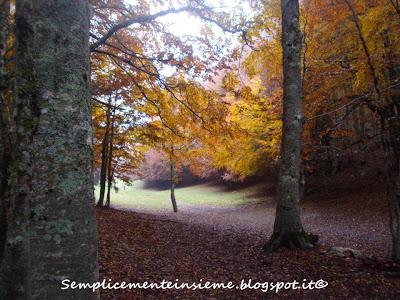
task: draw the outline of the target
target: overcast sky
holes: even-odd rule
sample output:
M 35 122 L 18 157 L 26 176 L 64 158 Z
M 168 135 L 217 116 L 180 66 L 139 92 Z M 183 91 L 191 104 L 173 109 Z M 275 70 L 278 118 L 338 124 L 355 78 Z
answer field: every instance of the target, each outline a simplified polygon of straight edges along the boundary
M 172 33 L 178 36 L 191 35 L 196 36 L 200 35 L 201 28 L 203 23 L 199 18 L 184 12 L 177 14 L 171 14 L 160 18 L 157 20 L 169 26 Z M 239 0 L 208 0 L 208 6 L 215 8 L 215 11 L 221 11 L 231 13 L 245 13 L 250 15 L 252 11 L 247 1 Z M 164 7 L 161 6 L 153 9 L 151 13 L 155 13 L 168 7 L 167 5 Z M 214 25 L 213 27 L 216 33 L 222 35 L 223 33 L 218 27 Z M 138 0 L 125 0 L 125 2 L 130 3 L 136 3 Z M 177 8 L 181 6 L 176 6 Z

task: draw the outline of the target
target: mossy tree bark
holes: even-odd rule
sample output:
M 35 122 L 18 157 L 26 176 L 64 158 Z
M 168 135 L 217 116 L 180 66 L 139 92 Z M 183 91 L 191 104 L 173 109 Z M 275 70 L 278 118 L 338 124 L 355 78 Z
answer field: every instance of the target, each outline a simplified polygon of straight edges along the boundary
M 282 20 L 283 75 L 284 77 L 283 88 L 283 113 L 282 118 L 283 124 L 281 148 L 281 158 L 279 174 L 277 207 L 274 228 L 272 236 L 265 247 L 265 251 L 272 251 L 279 247 L 284 246 L 291 248 L 296 248 L 307 249 L 312 247 L 312 244 L 316 242 L 316 237 L 305 232 L 301 221 L 299 204 L 300 198 L 302 138 L 303 130 L 302 90 L 301 73 L 301 45 L 302 41 L 299 22 L 299 2 L 296 0 L 281 0 Z
M 83 290 L 77 289 L 61 290 L 61 280 L 68 279 L 79 282 L 93 282 L 98 280 L 96 230 L 92 170 L 92 151 L 91 108 L 89 86 L 90 73 L 89 66 L 89 12 L 88 1 L 82 0 L 70 1 L 50 0 L 46 1 L 28 0 L 16 0 L 16 122 L 17 136 L 12 159 L 12 173 L 10 219 L 4 256 L 0 269 L 0 299 L 98 299 L 98 295 L 87 289 Z
M 10 10 L 10 2 L 7 0 L 0 0 L 0 262 L 1 264 L 6 239 L 7 225 L 6 213 L 5 192 L 7 181 L 7 165 L 5 139 L 5 123 L 3 117 L 5 98 L 4 94 L 9 82 L 5 66 L 6 61 L 5 57 L 7 46 L 8 29 L 9 29 L 7 18 Z

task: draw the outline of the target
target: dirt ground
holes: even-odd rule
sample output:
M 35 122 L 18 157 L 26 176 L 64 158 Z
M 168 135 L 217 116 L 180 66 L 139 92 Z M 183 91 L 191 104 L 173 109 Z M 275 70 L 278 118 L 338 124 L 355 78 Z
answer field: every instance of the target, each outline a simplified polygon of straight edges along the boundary
M 348 190 L 344 188 L 332 191 L 327 195 L 320 193 L 306 197 L 301 204 L 301 213 L 304 226 L 307 231 L 319 235 L 321 243 L 332 246 L 348 247 L 353 249 L 362 251 L 365 255 L 383 258 L 389 256 L 390 246 L 390 238 L 385 199 L 382 197 L 383 191 L 378 189 L 374 186 Z M 184 205 L 179 204 L 179 195 L 178 197 L 179 213 L 175 214 L 171 210 L 145 211 L 145 213 L 156 216 L 161 219 L 178 221 L 182 223 L 201 226 L 228 233 L 232 231 L 248 237 L 257 237 L 261 239 L 267 239 L 272 230 L 275 216 L 275 201 L 273 196 L 263 198 L 257 204 L 234 208 L 203 207 Z M 122 210 L 126 209 L 123 207 L 115 207 Z
M 320 245 L 310 252 L 282 250 L 269 255 L 262 254 L 262 248 L 272 230 L 274 214 L 273 198 L 267 198 L 256 205 L 234 209 L 224 209 L 181 207 L 179 214 L 167 212 L 152 214 L 140 212 L 131 212 L 112 209 L 98 209 L 100 275 L 101 279 L 132 282 L 160 282 L 164 280 L 193 283 L 198 281 L 227 282 L 232 281 L 235 287 L 231 289 L 207 289 L 194 291 L 186 289 L 165 289 L 102 290 L 102 299 L 259 299 L 274 298 L 319 299 L 323 298 L 334 299 L 354 298 L 359 299 L 398 299 L 400 295 L 400 280 L 397 276 L 397 267 L 385 259 L 390 245 L 385 213 L 385 205 L 379 202 L 380 191 L 365 189 L 356 192 L 336 191 L 335 195 L 322 199 L 306 198 L 302 205 L 303 221 L 307 230 L 320 235 Z M 300 283 L 320 280 L 328 281 L 328 286 L 322 289 L 292 289 L 276 291 L 262 291 L 263 286 L 254 283 L 299 281 Z M 329 250 L 331 246 L 342 246 L 360 250 L 369 257 L 361 259 L 350 256 L 340 257 L 330 254 Z M 246 284 L 251 280 L 253 289 L 240 290 L 242 279 Z

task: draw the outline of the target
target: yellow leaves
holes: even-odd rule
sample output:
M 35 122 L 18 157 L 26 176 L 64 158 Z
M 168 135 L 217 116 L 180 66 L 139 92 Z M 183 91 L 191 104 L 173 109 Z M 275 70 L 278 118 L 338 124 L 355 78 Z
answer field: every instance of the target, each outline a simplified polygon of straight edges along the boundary
M 281 123 L 279 119 L 282 94 L 282 72 L 280 34 L 278 1 L 272 1 L 265 4 L 265 9 L 259 19 L 265 21 L 254 27 L 249 36 L 258 40 L 255 46 L 256 50 L 248 53 L 241 66 L 246 72 L 246 80 L 238 80 L 241 70 L 234 70 L 224 78 L 224 87 L 227 91 L 225 99 L 229 104 L 229 112 L 228 119 L 235 128 L 231 139 L 221 141 L 212 156 L 216 165 L 240 177 L 256 174 L 260 166 L 265 166 L 274 162 L 279 151 Z M 352 98 L 372 91 L 373 83 L 366 57 L 348 7 L 339 1 L 337 5 L 329 1 L 317 0 L 304 1 L 302 24 L 307 21 L 304 52 L 306 70 L 304 86 L 305 90 L 305 109 L 307 116 L 312 116 L 331 109 Z M 389 1 L 375 0 L 369 2 L 353 0 L 354 6 L 359 13 L 363 34 L 366 38 L 368 48 L 371 53 L 372 62 L 377 71 L 378 79 L 383 86 L 387 86 L 387 72 L 390 59 L 398 61 L 400 56 L 400 34 L 398 17 L 391 10 Z M 352 138 L 353 131 L 346 129 L 329 128 L 319 134 L 326 135 L 328 130 L 332 139 Z M 307 142 L 316 137 L 311 133 L 313 126 L 307 124 L 305 136 Z
M 218 73 L 219 69 L 213 68 L 213 63 L 194 59 L 195 46 L 166 33 L 160 36 L 146 28 L 139 36 L 130 28 L 118 34 L 118 39 L 136 54 L 135 58 L 106 45 L 102 48 L 134 61 L 136 68 L 128 68 L 128 75 L 111 60 L 95 54 L 93 59 L 95 95 L 108 95 L 112 91 L 119 90 L 125 107 L 141 113 L 143 143 L 174 155 L 177 160 L 189 164 L 195 173 L 204 174 L 213 169 L 223 169 L 232 175 L 241 178 L 252 175 L 275 163 L 278 156 L 282 125 L 280 119 L 282 95 L 282 61 L 280 11 L 280 0 L 263 1 L 261 13 L 247 35 L 253 43 L 254 51 L 244 47 L 245 51 L 236 51 L 230 58 L 236 62 L 220 62 L 226 66 L 225 75 L 215 79 L 219 82 L 212 85 L 214 91 L 210 91 L 189 79 L 205 70 Z M 305 28 L 303 53 L 304 75 L 304 110 L 308 118 L 331 110 L 348 102 L 351 98 L 370 92 L 373 85 L 372 75 L 350 11 L 343 1 L 308 0 L 302 2 L 302 28 Z M 391 64 L 398 63 L 400 56 L 400 22 L 389 2 L 384 0 L 352 0 L 361 23 L 361 30 L 365 38 L 381 87 L 390 85 L 388 71 Z M 328 135 L 336 139 L 350 137 L 352 133 L 345 130 L 333 130 L 331 122 L 316 133 L 312 132 L 318 127 L 315 122 L 306 125 L 305 140 L 311 144 Z M 159 60 L 167 60 L 174 75 L 161 81 L 156 75 Z M 213 34 L 210 27 L 203 27 L 202 32 L 200 52 L 213 46 L 210 39 Z M 96 108 L 93 113 L 93 120 L 99 125 L 94 137 L 99 141 L 103 133 L 101 122 L 105 112 Z M 106 19 L 98 24 L 99 31 L 105 30 Z M 138 3 L 138 9 L 146 11 L 144 3 Z M 208 57 L 217 60 L 218 55 L 210 52 Z M 142 59 L 149 53 L 153 53 L 150 59 Z M 172 90 L 166 90 L 163 84 L 170 86 Z M 116 37 L 109 42 L 117 43 Z M 180 69 L 179 64 L 185 67 Z
M 228 75 L 227 73 L 223 79 L 223 86 L 226 90 L 230 91 L 234 90 L 238 87 L 240 82 L 237 75 L 233 72 L 229 72 Z
M 363 32 L 365 33 L 368 38 L 373 38 L 380 35 L 385 32 L 393 21 L 394 16 L 391 16 L 391 9 L 390 5 L 385 5 L 381 4 L 376 6 L 370 7 L 364 14 L 360 16 L 360 20 L 362 25 Z M 388 18 L 392 19 L 393 20 L 388 20 Z
M 263 83 L 261 78 L 260 75 L 257 75 L 250 79 L 249 86 L 251 90 L 252 95 L 255 96 L 259 95 L 262 91 L 264 87 L 263 88 Z
M 231 92 L 227 92 L 224 98 L 224 100 L 228 103 L 233 103 L 237 100 L 236 99 L 235 93 Z
M 246 177 L 261 173 L 267 166 L 275 163 L 279 150 L 281 123 L 279 119 L 279 115 L 271 104 L 272 98 L 264 96 L 267 86 L 263 82 L 261 75 L 255 75 L 250 77 L 246 82 L 237 80 L 237 74 L 230 74 L 228 73 L 225 78 L 224 87 L 230 89 L 226 94 L 224 98 L 225 102 L 229 103 L 229 112 L 228 116 L 230 136 L 211 140 L 209 145 L 201 145 L 205 150 L 202 155 L 206 153 L 210 158 L 214 168 L 227 170 L 228 177 L 243 179 Z M 235 83 L 234 87 L 229 84 Z

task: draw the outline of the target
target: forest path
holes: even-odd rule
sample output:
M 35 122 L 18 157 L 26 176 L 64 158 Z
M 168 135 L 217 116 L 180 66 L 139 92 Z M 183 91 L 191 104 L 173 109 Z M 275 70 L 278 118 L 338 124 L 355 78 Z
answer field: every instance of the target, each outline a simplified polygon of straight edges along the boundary
M 350 196 L 346 194 L 335 198 L 315 200 L 306 200 L 301 206 L 303 223 L 306 230 L 319 235 L 321 243 L 331 246 L 347 247 L 362 251 L 366 255 L 375 256 L 384 258 L 389 254 L 390 242 L 385 207 L 376 207 L 376 198 L 378 194 L 365 192 Z M 263 199 L 259 202 L 250 205 L 227 208 L 208 206 L 181 205 L 178 198 L 179 213 L 174 213 L 168 209 L 156 210 L 133 210 L 137 212 L 151 215 L 160 220 L 167 220 L 206 227 L 225 233 L 231 233 L 247 237 L 256 237 L 267 240 L 272 231 L 275 217 L 275 205 L 273 196 Z M 122 210 L 129 210 L 133 209 L 117 205 L 112 207 Z
M 329 254 L 329 248 L 321 245 L 310 251 L 292 251 L 282 249 L 267 256 L 261 252 L 271 227 L 266 232 L 250 231 L 238 225 L 233 229 L 228 229 L 227 219 L 222 219 L 222 213 L 211 216 L 210 212 L 198 214 L 208 218 L 208 222 L 200 222 L 200 216 L 196 217 L 196 213 L 181 213 L 178 221 L 177 216 L 141 213 L 109 209 L 97 209 L 100 274 L 100 280 L 106 280 L 142 283 L 146 281 L 158 283 L 164 280 L 192 283 L 202 280 L 215 283 L 232 281 L 234 285 L 239 286 L 242 280 L 247 283 L 251 280 L 253 284 L 257 282 L 291 282 L 295 280 L 299 282 L 322 279 L 329 283 L 327 288 L 316 290 L 281 290 L 278 294 L 274 291 L 261 292 L 260 286 L 256 289 L 206 289 L 193 291 L 184 289 L 166 289 L 102 290 L 102 299 L 261 299 L 280 299 L 284 297 L 291 299 L 398 299 L 400 287 L 400 280 L 388 275 L 394 268 L 390 264 L 375 260 L 362 260 L 351 257 L 339 257 Z M 220 217 L 218 228 L 208 223 L 218 222 L 217 217 Z M 239 221 L 235 224 L 243 224 Z

